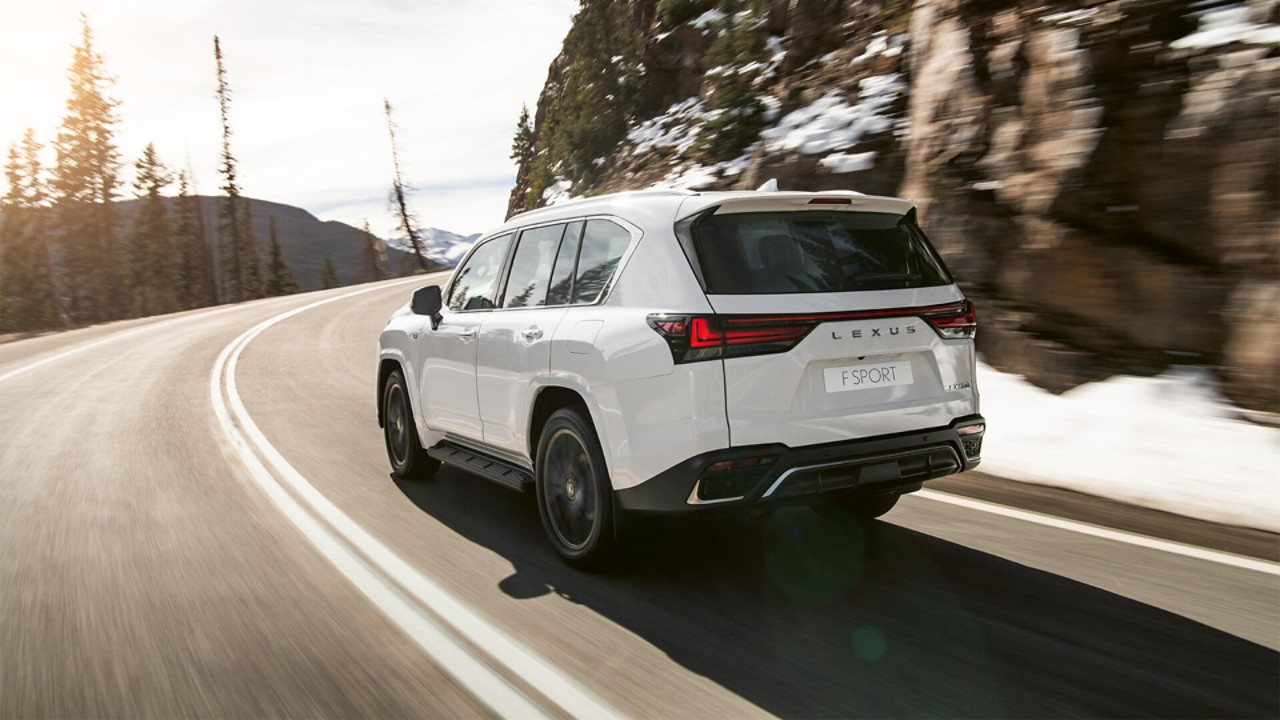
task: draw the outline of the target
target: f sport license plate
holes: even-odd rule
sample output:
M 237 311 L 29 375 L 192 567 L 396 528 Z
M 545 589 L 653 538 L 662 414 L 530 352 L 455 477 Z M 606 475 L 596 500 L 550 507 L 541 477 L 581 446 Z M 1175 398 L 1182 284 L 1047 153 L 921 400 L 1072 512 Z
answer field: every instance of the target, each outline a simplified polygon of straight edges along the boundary
M 910 361 L 890 362 L 828 368 L 824 369 L 824 377 L 826 392 L 832 393 L 913 384 Z

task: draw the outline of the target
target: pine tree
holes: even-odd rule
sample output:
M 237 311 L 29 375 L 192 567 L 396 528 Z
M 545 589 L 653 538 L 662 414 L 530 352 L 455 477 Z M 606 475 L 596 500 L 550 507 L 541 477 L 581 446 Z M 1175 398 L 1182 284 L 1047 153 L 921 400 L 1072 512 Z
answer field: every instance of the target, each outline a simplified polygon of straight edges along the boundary
M 341 282 L 336 272 L 330 256 L 326 256 L 323 264 L 321 280 L 321 285 L 322 289 L 332 289 L 340 286 Z
M 206 237 L 204 220 L 199 197 L 192 194 L 188 173 L 184 171 L 178 176 L 178 192 L 174 238 L 179 259 L 176 286 L 179 309 L 188 309 L 217 304 L 217 294 L 214 279 L 213 257 Z
M 162 191 L 172 183 L 172 177 L 158 157 L 153 144 L 149 143 L 135 165 L 136 175 L 134 183 L 135 195 L 141 201 L 127 246 L 125 274 L 127 279 L 125 287 L 132 291 L 131 313 L 142 316 L 171 312 L 177 309 L 177 296 L 174 285 L 178 279 L 177 254 L 170 230 L 169 212 Z
M 67 286 L 71 300 L 70 313 L 74 322 L 92 322 L 119 317 L 124 309 L 121 264 L 113 202 L 118 198 L 120 159 L 114 140 L 118 102 L 106 95 L 112 79 L 105 73 L 102 56 L 94 49 L 92 32 L 86 17 L 81 14 L 82 32 L 80 44 L 74 47 L 72 63 L 68 73 L 72 92 L 66 103 L 66 113 L 54 144 L 57 158 L 52 184 L 61 232 L 61 260 L 69 275 Z
M 265 296 L 276 296 L 297 293 L 299 289 L 289 265 L 283 256 L 283 252 L 279 242 L 275 216 L 270 216 L 269 221 L 269 257 L 265 289 Z
M 55 287 L 48 243 L 48 216 L 49 194 L 39 156 L 42 145 L 36 141 L 32 129 L 27 129 L 20 144 L 10 147 L 5 168 L 8 190 L 0 201 L 0 245 L 3 249 L 3 259 L 0 263 L 0 302 L 3 312 L 0 316 L 0 332 L 48 329 L 62 324 Z
M 532 160 L 535 146 L 534 126 L 531 121 L 527 105 L 522 103 L 522 109 L 518 120 L 516 133 L 513 140 L 510 158 L 516 161 L 521 166 L 525 166 Z
M 371 233 L 367 218 L 362 224 L 362 258 L 371 281 L 378 281 L 387 279 L 385 246 L 381 240 Z
M 243 263 L 243 285 L 250 299 L 263 297 L 264 281 L 259 246 L 253 224 L 252 215 L 252 209 L 248 199 L 241 197 L 240 201 L 242 206 L 239 215 L 239 220 L 241 224 L 240 235 L 243 239 L 242 257 Z
M 224 181 L 221 187 L 226 196 L 220 208 L 219 229 L 223 262 L 221 269 L 224 299 L 230 303 L 260 297 L 262 292 L 259 255 L 252 233 L 248 204 L 241 195 L 237 177 L 237 161 L 230 149 L 231 131 L 229 121 L 230 93 L 219 38 L 214 35 L 214 48 L 219 106 L 222 131 L 221 172 Z
M 707 52 L 707 64 L 723 69 L 710 83 L 712 90 L 706 102 L 708 112 L 703 119 L 696 148 L 703 159 L 709 162 L 721 162 L 739 157 L 757 138 L 766 125 L 765 106 L 753 84 L 753 77 L 743 70 L 759 59 L 766 51 L 765 9 L 756 0 L 742 4 L 724 0 L 719 6 L 726 16 L 717 25 L 718 36 Z
M 387 117 L 391 146 L 394 174 L 390 200 L 397 213 L 401 229 L 405 234 L 419 269 L 426 271 L 431 270 L 433 265 L 426 257 L 424 244 L 417 221 L 407 206 L 407 196 L 410 190 L 403 180 L 398 156 L 399 150 L 396 134 L 396 126 L 393 119 L 393 109 L 388 100 L 384 99 L 384 111 Z

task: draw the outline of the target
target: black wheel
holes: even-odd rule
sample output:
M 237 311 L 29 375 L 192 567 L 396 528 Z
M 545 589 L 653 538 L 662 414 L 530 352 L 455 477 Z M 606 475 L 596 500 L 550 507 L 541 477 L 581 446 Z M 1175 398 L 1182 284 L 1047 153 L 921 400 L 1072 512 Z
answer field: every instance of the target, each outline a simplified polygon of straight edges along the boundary
M 895 492 L 872 496 L 859 496 L 838 492 L 824 494 L 816 498 L 813 505 L 815 509 L 824 514 L 834 514 L 851 515 L 857 518 L 867 520 L 878 518 L 889 512 L 896 504 L 902 494 Z
M 614 530 L 612 486 L 595 431 L 579 411 L 566 408 L 552 414 L 542 429 L 537 455 L 536 482 L 537 499 L 545 532 L 558 553 L 570 565 L 581 568 L 600 568 L 612 558 L 617 544 Z
M 414 424 L 407 386 L 400 371 L 396 369 L 389 374 L 383 389 L 384 435 L 387 452 L 394 476 L 401 479 L 430 477 L 439 468 L 439 462 L 429 457 L 421 446 Z

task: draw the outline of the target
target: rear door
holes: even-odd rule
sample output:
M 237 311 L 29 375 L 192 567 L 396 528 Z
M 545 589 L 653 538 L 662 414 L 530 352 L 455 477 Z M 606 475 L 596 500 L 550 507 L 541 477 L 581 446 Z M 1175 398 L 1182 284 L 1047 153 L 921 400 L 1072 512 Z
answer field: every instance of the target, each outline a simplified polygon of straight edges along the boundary
M 505 289 L 499 300 L 500 306 L 486 317 L 480 331 L 477 365 L 478 401 L 485 445 L 523 459 L 528 459 L 527 428 L 533 388 L 542 383 L 550 368 L 551 344 L 557 327 L 567 311 L 569 287 L 583 226 L 581 221 L 525 229 L 521 234 L 511 262 Z
M 710 331 L 723 337 L 727 411 L 731 443 L 736 446 L 780 442 L 795 447 L 943 426 L 954 419 L 977 411 L 972 385 L 973 359 L 971 310 L 914 221 L 914 211 L 881 207 L 873 211 L 829 205 L 761 209 L 757 203 L 744 213 L 724 206 L 695 220 L 690 234 L 700 271 L 719 324 Z
M 421 349 L 420 394 L 418 400 L 429 428 L 481 442 L 483 435 L 478 405 L 476 368 L 478 341 L 482 323 L 494 308 L 498 285 L 513 235 L 508 234 L 488 240 L 477 246 L 456 272 L 441 312 L 442 319 L 434 331 L 428 323 L 419 341 Z

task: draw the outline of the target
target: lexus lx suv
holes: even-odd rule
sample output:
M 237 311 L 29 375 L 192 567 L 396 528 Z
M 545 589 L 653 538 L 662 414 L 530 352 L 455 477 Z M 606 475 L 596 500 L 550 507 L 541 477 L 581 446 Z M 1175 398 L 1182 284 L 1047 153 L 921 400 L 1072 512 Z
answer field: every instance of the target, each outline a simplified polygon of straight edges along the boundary
M 422 287 L 394 314 L 380 336 L 376 407 L 393 473 L 398 478 L 431 476 L 443 462 L 518 490 L 535 491 L 543 526 L 555 550 L 573 566 L 603 562 L 619 544 L 618 521 L 624 514 L 667 514 L 772 508 L 782 503 L 806 502 L 870 518 L 887 513 L 901 495 L 920 489 L 923 482 L 977 466 L 985 428 L 975 381 L 975 312 L 918 226 L 912 201 L 847 192 L 702 192 L 655 190 L 591 198 L 519 214 L 477 241 L 444 285 Z

